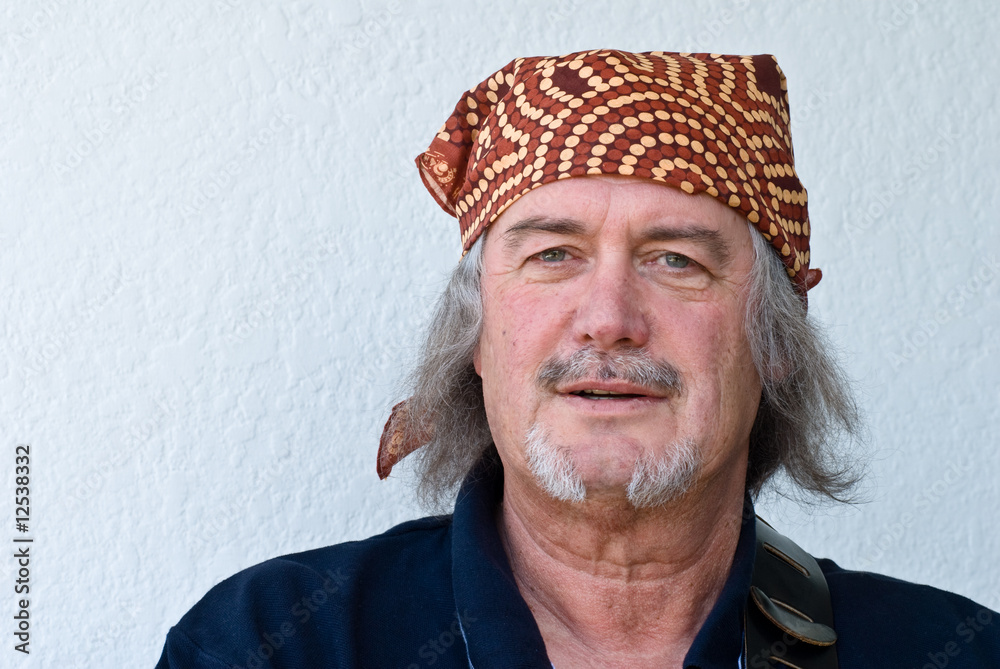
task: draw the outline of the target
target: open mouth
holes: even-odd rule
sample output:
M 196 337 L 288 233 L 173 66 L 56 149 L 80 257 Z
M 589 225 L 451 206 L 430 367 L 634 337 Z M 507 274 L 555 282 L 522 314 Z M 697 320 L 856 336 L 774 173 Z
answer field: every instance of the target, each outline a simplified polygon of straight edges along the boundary
M 573 392 L 570 394 L 592 400 L 627 399 L 643 398 L 648 396 L 642 394 L 620 393 L 611 391 L 591 389 L 587 389 Z

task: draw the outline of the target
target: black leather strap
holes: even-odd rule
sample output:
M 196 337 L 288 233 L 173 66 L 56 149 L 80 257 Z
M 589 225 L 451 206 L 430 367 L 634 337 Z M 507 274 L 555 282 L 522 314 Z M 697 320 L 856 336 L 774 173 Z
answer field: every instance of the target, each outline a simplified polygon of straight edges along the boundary
M 746 656 L 748 669 L 837 669 L 836 637 L 829 591 L 825 578 L 817 562 L 793 542 L 777 532 L 758 517 L 756 526 L 757 544 L 751 590 L 746 609 Z

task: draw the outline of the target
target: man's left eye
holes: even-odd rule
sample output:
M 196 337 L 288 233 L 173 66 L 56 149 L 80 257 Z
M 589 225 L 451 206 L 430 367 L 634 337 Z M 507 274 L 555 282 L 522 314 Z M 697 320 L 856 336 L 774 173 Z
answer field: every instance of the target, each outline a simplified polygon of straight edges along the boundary
M 564 260 L 566 256 L 566 251 L 559 249 L 548 249 L 538 254 L 539 259 L 546 262 L 558 262 Z
M 688 257 L 674 253 L 666 253 L 658 259 L 660 263 L 672 268 L 681 269 L 686 268 L 691 262 Z

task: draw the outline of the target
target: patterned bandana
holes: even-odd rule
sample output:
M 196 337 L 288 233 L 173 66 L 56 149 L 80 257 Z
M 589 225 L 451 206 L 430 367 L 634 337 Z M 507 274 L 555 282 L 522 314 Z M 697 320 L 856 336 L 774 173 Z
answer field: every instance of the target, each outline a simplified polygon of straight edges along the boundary
M 424 184 L 444 210 L 459 219 L 463 250 L 467 252 L 485 229 L 513 202 L 531 189 L 563 178 L 600 174 L 625 175 L 657 181 L 692 194 L 704 192 L 742 213 L 775 248 L 802 300 L 822 276 L 818 269 L 809 269 L 809 227 L 806 192 L 795 173 L 785 78 L 774 57 L 601 50 L 559 56 L 516 59 L 464 95 L 429 147 L 416 161 Z M 431 438 L 409 433 L 406 401 L 395 406 L 380 441 L 377 470 L 381 479 L 387 477 L 393 465 Z
M 519 58 L 464 95 L 427 150 L 416 159 L 424 184 L 444 210 L 459 219 L 463 249 L 467 252 L 479 236 L 508 206 L 529 190 L 558 179 L 595 174 L 629 175 L 661 182 L 691 194 L 704 192 L 742 213 L 776 249 L 801 297 L 821 279 L 819 270 L 809 270 L 807 194 L 795 173 L 785 79 L 773 55 L 739 56 L 598 50 L 557 57 Z

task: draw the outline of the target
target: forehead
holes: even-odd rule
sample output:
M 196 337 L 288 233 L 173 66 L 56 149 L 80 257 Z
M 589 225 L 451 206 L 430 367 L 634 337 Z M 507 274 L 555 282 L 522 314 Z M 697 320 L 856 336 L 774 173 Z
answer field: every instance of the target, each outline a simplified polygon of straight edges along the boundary
M 751 244 L 747 222 L 743 215 L 706 194 L 689 194 L 667 185 L 641 178 L 609 175 L 598 175 L 565 179 L 546 184 L 524 194 L 507 208 L 491 226 L 491 237 L 497 236 L 529 219 L 542 218 L 577 222 L 579 232 L 596 232 L 608 226 L 621 227 L 639 235 L 645 227 L 695 227 L 720 233 L 735 243 Z

